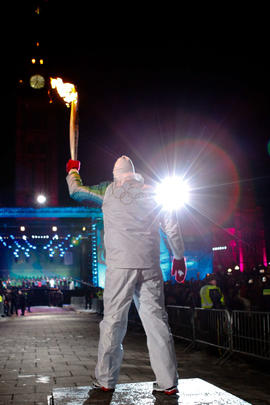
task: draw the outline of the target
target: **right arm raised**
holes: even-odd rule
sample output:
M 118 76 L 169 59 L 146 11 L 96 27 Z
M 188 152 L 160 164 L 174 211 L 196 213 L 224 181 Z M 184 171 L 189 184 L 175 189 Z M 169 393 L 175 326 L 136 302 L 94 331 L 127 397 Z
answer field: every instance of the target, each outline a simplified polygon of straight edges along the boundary
M 84 186 L 81 179 L 77 169 L 71 169 L 68 174 L 67 178 L 66 178 L 68 186 L 70 197 L 75 200 L 79 202 L 93 202 L 100 205 L 102 204 L 105 192 L 110 182 L 103 182 L 97 185 L 91 186 Z

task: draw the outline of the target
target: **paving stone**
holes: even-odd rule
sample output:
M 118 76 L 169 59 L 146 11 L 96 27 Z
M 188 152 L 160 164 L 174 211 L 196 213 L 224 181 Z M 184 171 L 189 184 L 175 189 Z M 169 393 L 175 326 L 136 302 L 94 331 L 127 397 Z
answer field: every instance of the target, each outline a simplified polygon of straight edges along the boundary
M 6 380 L 11 381 L 16 380 L 18 379 L 19 371 L 20 370 L 4 370 L 4 371 L 0 373 L 1 377 L 1 380 Z
M 31 366 L 27 367 L 27 366 L 25 367 L 21 367 L 19 370 L 19 374 L 33 374 L 37 373 L 37 368 L 35 367 L 29 367 Z
M 33 393 L 29 394 L 15 394 L 13 397 L 13 401 L 16 402 L 16 401 L 22 404 L 28 404 L 32 402 L 34 403 L 39 402 L 40 402 L 45 405 L 47 400 L 47 394 L 45 393 Z
M 35 393 L 36 389 L 34 384 L 32 385 L 27 385 L 17 386 L 13 388 L 13 393 L 14 395 L 21 394 L 31 394 Z
M 55 378 L 63 377 L 67 376 L 69 377 L 74 375 L 70 372 L 70 370 L 68 369 L 66 370 L 61 370 L 53 371 L 52 377 Z
M 0 394 L 1 395 L 0 398 L 0 405 L 9 405 L 11 403 L 12 395 L 10 394 Z M 13 402 L 12 403 L 13 405 Z
M 69 370 L 69 366 L 64 363 L 62 364 L 53 363 L 52 368 L 53 372 L 60 371 L 67 371 Z
M 76 377 L 71 376 L 69 377 L 59 377 L 55 378 L 55 386 L 60 387 L 67 387 L 78 386 L 78 384 L 81 384 L 81 379 L 79 379 Z
M 35 376 L 31 376 L 33 377 L 28 377 L 18 378 L 17 383 L 16 381 L 16 386 L 24 386 L 22 387 L 29 386 L 35 386 L 36 384 L 37 377 Z
M 71 375 L 76 376 L 84 376 L 84 375 L 88 376 L 90 373 L 91 372 L 83 367 L 78 368 L 74 367 L 71 367 L 69 370 L 71 374 Z M 94 371 L 93 369 L 92 371 Z
M 5 364 L 5 369 L 7 370 L 11 370 L 18 369 L 19 366 L 20 368 L 21 364 L 21 360 L 17 360 L 19 361 L 7 361 Z
M 47 393 L 52 391 L 55 386 L 55 384 L 56 383 L 52 382 L 48 384 L 36 384 L 35 387 L 35 392 L 38 393 L 43 393 L 47 394 Z

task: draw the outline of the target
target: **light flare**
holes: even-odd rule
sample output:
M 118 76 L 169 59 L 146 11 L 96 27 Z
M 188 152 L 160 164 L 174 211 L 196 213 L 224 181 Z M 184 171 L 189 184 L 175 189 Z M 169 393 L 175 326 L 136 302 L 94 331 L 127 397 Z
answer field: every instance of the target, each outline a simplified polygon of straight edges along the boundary
M 189 202 L 189 196 L 190 190 L 188 184 L 180 177 L 175 176 L 173 177 L 168 177 L 163 180 L 156 188 L 156 199 L 157 203 L 161 205 L 163 209 L 171 211 L 176 210 L 182 207 Z

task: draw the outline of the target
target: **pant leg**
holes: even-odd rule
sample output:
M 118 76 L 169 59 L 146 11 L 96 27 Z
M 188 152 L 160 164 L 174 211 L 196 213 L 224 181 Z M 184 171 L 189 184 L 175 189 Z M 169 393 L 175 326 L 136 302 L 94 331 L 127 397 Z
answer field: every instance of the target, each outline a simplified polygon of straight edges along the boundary
M 122 342 L 127 330 L 128 314 L 133 297 L 138 271 L 134 269 L 124 269 L 108 268 L 106 272 L 105 287 L 103 296 L 104 308 L 104 317 L 100 324 L 100 336 L 98 350 L 98 360 L 95 371 L 96 379 L 103 385 L 109 388 L 114 388 L 117 382 L 123 356 Z
M 168 323 L 168 316 L 165 308 L 164 293 L 164 284 L 160 268 L 155 269 L 149 269 L 141 270 L 139 281 L 137 284 L 134 296 L 134 300 L 140 317 L 147 336 L 147 342 L 151 365 L 155 375 L 157 383 L 164 389 L 176 385 L 178 381 L 177 365 L 173 340 Z

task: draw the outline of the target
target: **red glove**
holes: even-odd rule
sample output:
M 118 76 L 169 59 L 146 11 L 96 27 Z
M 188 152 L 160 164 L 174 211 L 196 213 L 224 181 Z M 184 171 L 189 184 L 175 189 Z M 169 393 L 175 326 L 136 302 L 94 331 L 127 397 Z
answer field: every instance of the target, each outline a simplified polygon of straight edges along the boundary
M 71 169 L 77 169 L 79 172 L 80 168 L 80 163 L 81 165 L 80 161 L 76 160 L 71 160 L 71 159 L 67 162 L 66 166 L 66 170 L 68 174 Z
M 175 276 L 175 280 L 179 283 L 183 283 L 185 279 L 186 275 L 186 265 L 184 257 L 181 259 L 175 259 L 174 257 L 171 272 L 171 274 Z

